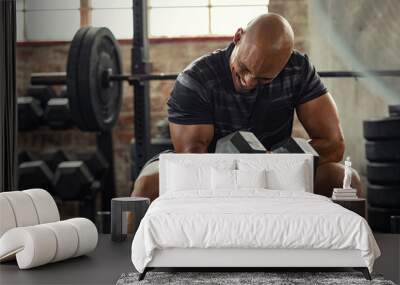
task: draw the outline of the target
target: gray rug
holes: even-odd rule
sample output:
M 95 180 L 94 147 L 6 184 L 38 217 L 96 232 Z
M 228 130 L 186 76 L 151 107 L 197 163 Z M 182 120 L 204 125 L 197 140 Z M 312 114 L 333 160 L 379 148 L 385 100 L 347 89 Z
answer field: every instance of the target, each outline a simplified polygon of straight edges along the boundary
M 396 285 L 393 282 L 385 280 L 379 275 L 372 275 L 373 281 L 366 280 L 361 273 L 357 272 L 148 272 L 144 280 L 138 282 L 138 273 L 134 273 L 122 274 L 116 285 L 151 284 L 155 284 L 159 285 L 166 284 L 178 285 L 191 284 L 224 284 L 222 285 L 243 284 L 280 284 L 284 285 L 301 284 L 323 284 L 332 285 L 359 284 Z

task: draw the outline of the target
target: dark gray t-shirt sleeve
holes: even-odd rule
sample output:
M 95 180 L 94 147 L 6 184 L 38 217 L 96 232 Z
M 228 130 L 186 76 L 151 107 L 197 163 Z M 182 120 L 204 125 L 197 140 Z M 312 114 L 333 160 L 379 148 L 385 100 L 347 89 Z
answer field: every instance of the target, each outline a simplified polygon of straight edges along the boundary
M 213 109 L 211 101 L 205 87 L 189 73 L 184 71 L 178 77 L 176 81 L 170 97 L 167 103 L 168 111 L 168 116 L 169 122 L 186 125 L 199 124 L 214 124 L 213 115 Z
M 304 55 L 303 59 L 303 63 L 301 67 L 302 77 L 301 75 L 301 80 L 299 84 L 299 89 L 296 106 L 316 98 L 329 92 L 321 80 L 315 68 L 310 61 L 307 55 Z

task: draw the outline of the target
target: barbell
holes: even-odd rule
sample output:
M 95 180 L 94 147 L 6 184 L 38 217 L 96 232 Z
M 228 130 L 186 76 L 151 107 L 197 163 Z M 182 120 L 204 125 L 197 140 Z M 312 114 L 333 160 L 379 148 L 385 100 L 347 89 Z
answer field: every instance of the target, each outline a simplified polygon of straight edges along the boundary
M 117 121 L 121 107 L 123 90 L 122 82 L 127 81 L 131 83 L 135 81 L 140 82 L 146 80 L 155 80 L 158 78 L 164 80 L 168 78 L 172 80 L 176 78 L 177 74 L 167 75 L 163 74 L 157 75 L 126 75 L 122 74 L 122 59 L 120 50 L 117 42 L 113 34 L 108 28 L 102 27 L 84 27 L 79 29 L 74 36 L 69 50 L 67 62 L 67 72 L 35 73 L 31 74 L 31 85 L 67 85 L 69 103 L 72 117 L 79 128 L 84 131 L 107 131 L 113 128 Z
M 81 27 L 74 36 L 69 50 L 67 62 L 67 72 L 35 73 L 31 74 L 31 85 L 67 85 L 69 103 L 72 117 L 79 128 L 83 131 L 107 131 L 112 129 L 116 123 L 121 108 L 123 89 L 122 82 L 126 81 L 132 84 L 153 80 L 175 80 L 178 74 L 122 74 L 122 62 L 120 49 L 114 36 L 108 28 L 102 27 Z M 352 71 L 330 72 L 319 72 L 320 77 L 353 77 L 376 76 L 400 76 L 400 70 L 392 71 L 379 71 L 357 72 Z

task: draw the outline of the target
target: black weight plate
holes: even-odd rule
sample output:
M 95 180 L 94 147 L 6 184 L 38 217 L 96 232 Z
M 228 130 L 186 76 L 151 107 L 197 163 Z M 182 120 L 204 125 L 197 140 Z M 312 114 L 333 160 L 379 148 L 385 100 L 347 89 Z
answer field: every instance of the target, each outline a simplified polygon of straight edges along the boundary
M 368 203 L 372 206 L 381 207 L 385 208 L 400 209 L 400 185 L 386 185 L 367 184 L 367 199 Z
M 396 139 L 400 139 L 400 117 L 388 117 L 384 118 L 364 120 L 363 125 L 364 137 L 368 140 L 375 140 Z
M 72 117 L 77 126 L 82 130 L 87 130 L 88 128 L 83 118 L 84 111 L 82 107 L 79 102 L 79 68 L 80 70 L 79 61 L 79 57 L 81 49 L 83 39 L 85 35 L 89 29 L 89 27 L 83 27 L 78 30 L 73 39 L 69 51 L 67 65 L 67 94 L 69 99 L 69 103 Z
M 388 108 L 390 117 L 396 117 L 400 116 L 400 105 L 389 105 Z
M 386 233 L 390 233 L 391 231 L 391 216 L 400 216 L 400 209 L 389 209 L 373 207 L 369 205 L 368 204 L 367 210 L 368 222 L 372 230 L 374 231 Z
M 389 140 L 385 141 L 367 141 L 365 146 L 366 156 L 367 160 L 371 161 L 380 162 L 387 162 L 400 161 L 400 140 Z
M 391 184 L 400 184 L 400 163 L 385 163 L 367 162 L 367 177 L 368 181 L 374 184 L 390 185 Z
M 120 51 L 115 38 L 109 29 L 105 28 L 95 28 L 91 27 L 84 37 L 82 48 L 80 55 L 79 100 L 85 110 L 84 117 L 90 131 L 108 131 L 116 124 L 122 103 L 122 82 L 109 82 L 109 84 L 105 84 L 102 79 L 105 71 L 110 68 L 113 74 L 122 74 L 122 65 Z

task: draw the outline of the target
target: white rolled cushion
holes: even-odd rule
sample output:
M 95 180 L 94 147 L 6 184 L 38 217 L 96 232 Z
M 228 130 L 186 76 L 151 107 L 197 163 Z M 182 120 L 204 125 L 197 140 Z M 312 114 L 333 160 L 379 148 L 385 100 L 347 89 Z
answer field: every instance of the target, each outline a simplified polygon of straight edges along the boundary
M 228 190 L 232 191 L 237 189 L 236 176 L 236 172 L 235 170 L 227 169 L 220 169 L 212 168 L 211 171 L 211 186 L 212 190 Z
M 29 195 L 21 191 L 12 191 L 8 192 L 4 192 L 0 193 L 0 195 L 8 199 L 13 210 L 15 217 L 17 227 L 21 227 L 35 225 L 39 223 L 38 215 L 36 209 L 32 200 Z
M 264 169 L 260 170 L 236 170 L 236 177 L 237 185 L 238 189 L 243 188 L 267 188 L 267 175 L 266 177 L 267 171 Z
M 16 221 L 13 210 L 11 206 L 9 201 L 4 196 L 0 195 L 0 237 L 8 230 L 16 227 Z
M 38 213 L 39 224 L 49 223 L 59 221 L 60 217 L 58 209 L 56 204 L 52 196 L 46 191 L 42 189 L 30 189 L 28 190 L 24 190 L 23 192 L 29 195 L 33 202 L 36 209 L 37 215 Z
M 75 218 L 63 221 L 72 225 L 73 225 L 77 232 L 78 236 L 78 247 L 74 255 L 74 257 L 82 255 L 87 253 L 95 249 L 97 245 L 98 239 L 98 233 L 96 228 L 94 224 L 90 220 L 83 218 Z
M 52 230 L 42 225 L 38 225 L 34 226 L 13 228 L 6 232 L 0 239 L 0 261 L 6 259 L 15 254 L 19 268 L 22 269 L 26 269 L 42 265 L 51 262 L 55 255 L 57 246 L 56 237 Z
M 55 222 L 41 225 L 48 228 L 53 231 L 56 237 L 57 246 L 55 255 L 51 262 L 55 262 L 73 257 L 78 249 L 78 234 L 74 226 L 69 223 L 65 221 Z
M 26 269 L 46 264 L 46 263 L 55 262 L 69 258 L 76 257 L 87 253 L 91 251 L 96 247 L 98 239 L 97 229 L 90 220 L 83 218 L 75 218 L 73 219 L 26 227 L 19 227 L 8 230 L 0 239 L 0 261 L 4 261 L 16 257 L 18 265 L 20 269 Z

